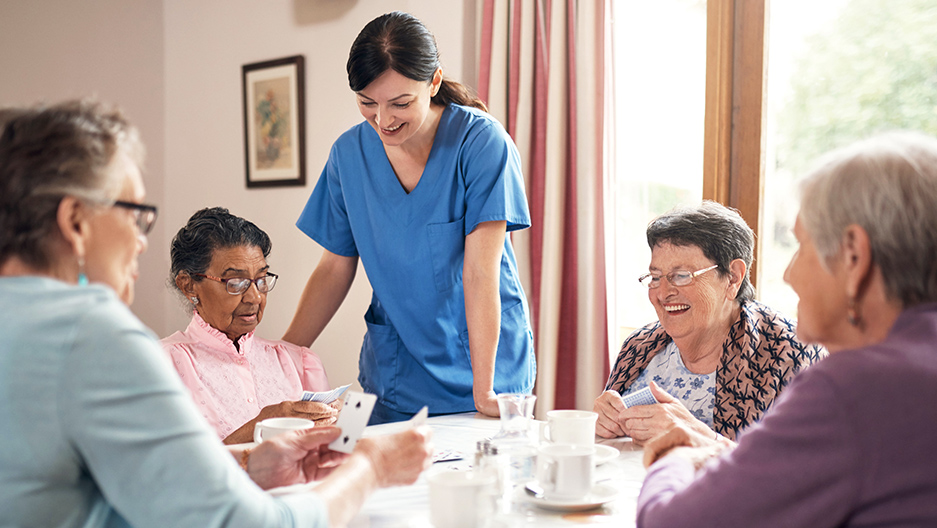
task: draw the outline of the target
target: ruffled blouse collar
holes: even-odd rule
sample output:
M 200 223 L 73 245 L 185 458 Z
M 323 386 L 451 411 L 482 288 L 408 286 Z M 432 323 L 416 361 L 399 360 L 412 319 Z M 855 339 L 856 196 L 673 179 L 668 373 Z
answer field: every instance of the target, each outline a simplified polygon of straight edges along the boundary
M 195 311 L 192 319 L 186 331 L 194 338 L 213 348 L 218 348 L 235 354 L 242 355 L 250 347 L 253 340 L 254 331 L 242 335 L 238 340 L 238 347 L 236 347 L 230 338 L 224 333 L 209 324 Z

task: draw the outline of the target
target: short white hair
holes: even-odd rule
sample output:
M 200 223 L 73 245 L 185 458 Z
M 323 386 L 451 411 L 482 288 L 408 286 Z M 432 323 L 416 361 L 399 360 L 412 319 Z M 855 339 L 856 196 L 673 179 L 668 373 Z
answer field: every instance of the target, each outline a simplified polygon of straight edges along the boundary
M 925 302 L 937 301 L 937 139 L 917 132 L 900 131 L 880 135 L 833 151 L 819 159 L 816 166 L 801 183 L 801 204 L 800 219 L 826 265 L 840 252 L 843 234 L 849 225 L 858 224 L 869 234 L 873 263 L 881 269 L 888 295 L 906 307 Z

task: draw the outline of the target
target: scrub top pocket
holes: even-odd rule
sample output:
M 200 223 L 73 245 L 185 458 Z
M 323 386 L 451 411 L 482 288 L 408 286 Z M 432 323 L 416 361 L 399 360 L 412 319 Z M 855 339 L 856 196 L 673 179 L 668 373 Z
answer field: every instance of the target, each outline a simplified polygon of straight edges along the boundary
M 381 402 L 394 407 L 397 403 L 397 397 L 396 393 L 399 350 L 401 346 L 399 335 L 392 325 L 374 323 L 370 308 L 365 315 L 367 331 L 363 341 L 359 360 L 359 381 L 365 392 L 376 394 Z
M 465 237 L 464 230 L 465 222 L 464 217 L 454 222 L 431 224 L 427 224 L 427 234 L 432 260 L 436 289 L 440 292 L 448 291 L 456 284 L 461 282 L 463 267 Z

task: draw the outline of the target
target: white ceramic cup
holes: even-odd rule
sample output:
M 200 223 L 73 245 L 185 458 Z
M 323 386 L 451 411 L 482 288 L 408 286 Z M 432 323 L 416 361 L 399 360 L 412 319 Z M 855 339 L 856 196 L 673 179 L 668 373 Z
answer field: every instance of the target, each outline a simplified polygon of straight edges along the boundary
M 496 476 L 488 472 L 445 470 L 428 476 L 430 508 L 430 521 L 435 528 L 475 528 L 483 526 L 494 512 L 495 506 Z
M 547 420 L 542 429 L 542 440 L 547 443 L 561 445 L 567 445 L 590 446 L 594 445 L 596 422 L 598 416 L 596 412 L 576 410 L 553 410 L 547 412 Z
M 266 439 L 291 431 L 311 428 L 315 426 L 315 422 L 305 419 L 299 418 L 281 417 L 279 418 L 269 418 L 256 423 L 253 436 L 254 442 L 259 443 Z
M 544 445 L 539 449 L 537 463 L 537 482 L 544 492 L 544 498 L 552 500 L 570 500 L 581 499 L 591 492 L 594 482 L 594 446 L 558 445 Z

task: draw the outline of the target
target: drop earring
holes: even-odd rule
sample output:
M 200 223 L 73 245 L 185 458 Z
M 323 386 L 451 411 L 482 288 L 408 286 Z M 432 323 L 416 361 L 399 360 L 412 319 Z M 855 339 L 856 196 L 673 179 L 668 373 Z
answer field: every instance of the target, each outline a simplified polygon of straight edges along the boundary
M 856 308 L 856 304 L 855 299 L 849 299 L 849 305 L 847 309 L 847 319 L 850 324 L 855 327 L 858 327 L 860 323 L 860 319 Z
M 85 262 L 83 257 L 79 255 L 78 260 L 78 277 L 77 282 L 79 287 L 84 287 L 88 285 L 88 279 L 85 273 Z

